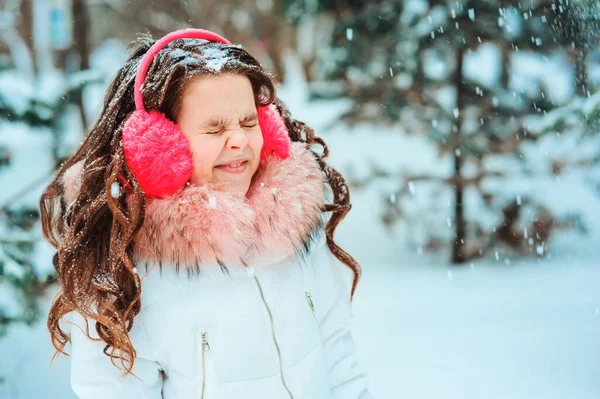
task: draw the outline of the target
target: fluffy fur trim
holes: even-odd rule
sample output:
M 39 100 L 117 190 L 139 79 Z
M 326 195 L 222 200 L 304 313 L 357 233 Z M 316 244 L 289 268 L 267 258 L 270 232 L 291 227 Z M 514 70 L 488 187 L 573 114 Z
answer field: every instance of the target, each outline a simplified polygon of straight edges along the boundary
M 159 198 L 172 194 L 181 188 L 191 178 L 193 170 L 192 159 L 188 141 L 176 124 L 169 120 L 157 111 L 147 112 L 138 110 L 129 116 L 123 128 L 122 137 L 125 158 L 127 163 L 146 195 Z

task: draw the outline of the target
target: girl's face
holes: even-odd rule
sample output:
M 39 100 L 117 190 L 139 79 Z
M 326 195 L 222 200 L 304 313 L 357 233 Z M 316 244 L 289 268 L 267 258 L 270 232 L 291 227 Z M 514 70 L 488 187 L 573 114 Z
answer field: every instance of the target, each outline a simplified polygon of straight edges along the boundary
M 250 81 L 246 76 L 228 73 L 216 76 L 203 77 L 188 83 L 184 89 L 179 113 L 176 119 L 177 124 L 190 143 L 194 169 L 191 184 L 207 181 L 226 183 L 233 190 L 245 196 L 250 186 L 251 180 L 259 165 L 263 139 L 261 130 L 258 124 L 258 116 Z

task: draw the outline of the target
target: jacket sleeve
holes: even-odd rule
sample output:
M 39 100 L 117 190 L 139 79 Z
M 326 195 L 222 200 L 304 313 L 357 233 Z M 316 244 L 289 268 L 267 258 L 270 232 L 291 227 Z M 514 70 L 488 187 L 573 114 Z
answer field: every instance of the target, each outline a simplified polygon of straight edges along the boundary
M 144 398 L 153 399 L 162 398 L 162 381 L 161 368 L 158 362 L 151 360 L 148 355 L 150 347 L 146 332 L 142 322 L 137 320 L 129 334 L 137 354 L 134 364 L 133 372 L 139 379 L 129 374 L 123 378 L 123 370 L 113 365 L 110 358 L 103 352 L 105 344 L 102 340 L 98 341 L 90 340 L 85 333 L 86 329 L 85 321 L 82 315 L 76 312 L 72 312 L 66 315 L 66 320 L 70 322 L 71 338 L 70 350 L 71 364 L 71 386 L 77 397 L 85 399 L 103 399 L 107 398 L 122 399 Z M 93 321 L 89 321 L 89 334 L 94 338 L 98 338 Z M 119 364 L 118 360 L 114 363 Z
M 353 339 L 351 333 L 352 312 L 349 292 L 343 279 L 342 272 L 346 266 L 337 260 L 322 239 L 312 257 L 312 262 L 318 287 L 319 296 L 315 302 L 315 308 L 319 322 L 319 326 L 324 353 L 328 371 L 328 379 L 332 397 L 336 399 L 368 399 L 373 397 L 368 390 L 368 375 L 359 364 Z

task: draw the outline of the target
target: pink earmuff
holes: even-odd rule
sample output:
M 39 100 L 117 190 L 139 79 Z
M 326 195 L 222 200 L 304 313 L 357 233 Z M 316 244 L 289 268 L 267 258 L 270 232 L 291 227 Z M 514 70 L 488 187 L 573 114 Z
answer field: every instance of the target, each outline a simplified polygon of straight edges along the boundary
M 136 109 L 128 118 L 122 130 L 122 142 L 124 150 L 125 160 L 146 195 L 150 197 L 161 198 L 175 193 L 184 186 L 193 174 L 193 163 L 188 140 L 175 123 L 167 119 L 164 114 L 157 111 L 145 112 L 141 87 L 145 79 L 147 71 L 155 55 L 170 42 L 183 38 L 194 38 L 227 44 L 231 43 L 215 33 L 200 29 L 185 29 L 170 33 L 156 42 L 143 57 L 137 73 L 134 88 Z M 273 105 L 258 108 L 259 123 L 264 141 L 261 153 L 262 160 L 271 154 L 283 160 L 289 156 L 291 143 L 284 120 Z

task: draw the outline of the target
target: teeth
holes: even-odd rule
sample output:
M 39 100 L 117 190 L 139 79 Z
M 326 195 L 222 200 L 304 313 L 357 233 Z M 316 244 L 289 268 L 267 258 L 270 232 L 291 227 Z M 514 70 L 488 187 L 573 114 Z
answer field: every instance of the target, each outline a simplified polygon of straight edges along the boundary
M 242 163 L 230 164 L 229 167 L 234 168 L 238 168 L 242 166 L 244 162 L 240 162 Z

